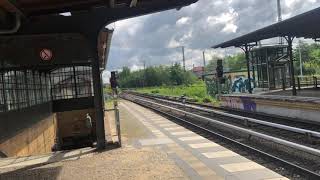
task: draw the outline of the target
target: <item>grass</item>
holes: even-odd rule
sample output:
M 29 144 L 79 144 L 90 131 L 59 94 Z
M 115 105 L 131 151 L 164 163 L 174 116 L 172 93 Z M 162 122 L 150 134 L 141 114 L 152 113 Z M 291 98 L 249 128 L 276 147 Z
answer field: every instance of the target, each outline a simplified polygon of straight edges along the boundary
M 137 91 L 143 93 L 156 94 L 168 96 L 180 96 L 184 95 L 197 101 L 197 102 L 204 103 L 210 103 L 214 105 L 218 105 L 218 101 L 214 98 L 208 95 L 207 94 L 206 86 L 204 82 L 200 81 L 190 86 L 168 86 L 154 87 L 150 87 L 137 89 Z

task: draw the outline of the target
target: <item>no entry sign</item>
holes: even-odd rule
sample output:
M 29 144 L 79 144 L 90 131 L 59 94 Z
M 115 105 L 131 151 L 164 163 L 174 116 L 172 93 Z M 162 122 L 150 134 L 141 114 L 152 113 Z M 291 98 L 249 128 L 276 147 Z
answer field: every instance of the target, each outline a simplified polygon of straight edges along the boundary
M 49 49 L 42 49 L 40 52 L 40 58 L 44 61 L 50 61 L 52 59 L 53 55 L 52 51 Z

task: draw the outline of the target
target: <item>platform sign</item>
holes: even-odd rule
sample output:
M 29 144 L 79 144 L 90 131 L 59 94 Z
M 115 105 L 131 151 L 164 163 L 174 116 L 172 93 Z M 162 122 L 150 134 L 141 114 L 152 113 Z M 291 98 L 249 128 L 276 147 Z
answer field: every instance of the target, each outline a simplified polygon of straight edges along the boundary
M 51 50 L 49 49 L 45 49 L 47 48 L 43 49 L 40 51 L 40 58 L 44 61 L 48 61 L 52 60 L 53 54 Z

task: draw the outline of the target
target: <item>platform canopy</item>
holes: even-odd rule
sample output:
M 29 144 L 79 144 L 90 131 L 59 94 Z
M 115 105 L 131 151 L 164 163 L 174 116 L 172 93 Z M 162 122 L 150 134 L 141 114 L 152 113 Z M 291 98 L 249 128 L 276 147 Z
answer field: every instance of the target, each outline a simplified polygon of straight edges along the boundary
M 268 39 L 276 37 L 294 37 L 301 38 L 299 37 L 318 39 L 316 38 L 320 38 L 320 22 L 319 24 L 320 16 L 320 8 L 315 9 L 307 12 L 288 19 L 271 25 L 263 28 L 242 36 L 236 38 L 222 43 L 214 46 L 211 48 L 217 48 L 238 47 L 247 44 L 257 42 L 261 40 Z
M 100 7 L 109 8 L 137 7 L 154 5 L 158 6 L 162 4 L 168 4 L 172 2 L 178 0 L 2 0 L 0 3 L 1 10 L 12 13 L 17 12 L 27 17 L 30 16 L 42 15 L 58 13 L 66 12 L 81 11 L 91 11 L 97 8 L 102 8 Z M 192 1 L 188 0 L 179 0 L 182 6 L 189 4 Z

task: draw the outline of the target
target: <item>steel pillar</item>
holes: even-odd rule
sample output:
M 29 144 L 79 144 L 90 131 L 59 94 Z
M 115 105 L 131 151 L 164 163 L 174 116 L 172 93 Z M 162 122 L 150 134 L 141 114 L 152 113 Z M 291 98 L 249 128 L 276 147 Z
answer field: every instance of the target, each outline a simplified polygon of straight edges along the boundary
M 292 42 L 294 38 L 289 36 L 289 37 L 286 38 L 286 39 L 288 43 L 288 51 L 289 55 L 290 67 L 291 77 L 292 91 L 292 95 L 295 96 L 297 95 L 297 93 L 295 81 L 294 67 L 293 62 L 293 57 L 292 46 Z
M 78 89 L 77 85 L 77 81 L 76 74 L 75 66 L 73 66 L 73 75 L 74 85 L 75 93 L 75 97 L 78 98 L 78 94 L 77 87 Z
M 2 92 L 1 92 L 3 96 L 4 104 L 4 111 L 6 112 L 8 107 L 7 106 L 6 94 L 5 85 L 5 77 L 4 76 L 5 72 L 3 70 L 0 74 L 2 79 Z
M 252 73 L 253 71 L 252 75 L 254 86 L 255 89 L 256 87 L 256 81 L 255 68 L 254 63 L 255 65 L 254 60 L 254 58 L 252 52 L 251 55 L 252 63 L 251 61 L 252 65 Z
M 103 98 L 103 94 L 101 82 L 101 77 L 99 64 L 99 60 L 97 50 L 95 50 L 94 57 L 92 60 L 92 73 L 94 92 L 94 101 L 96 117 L 96 128 L 97 144 L 97 148 L 100 149 L 104 149 L 106 145 L 105 142 L 106 142 L 105 137 L 104 118 L 104 113 Z
M 248 82 L 249 90 L 248 90 L 251 95 L 252 93 L 251 80 L 250 67 L 250 63 L 249 52 L 249 48 L 247 44 L 245 44 L 244 47 L 245 54 L 247 67 L 248 75 Z

